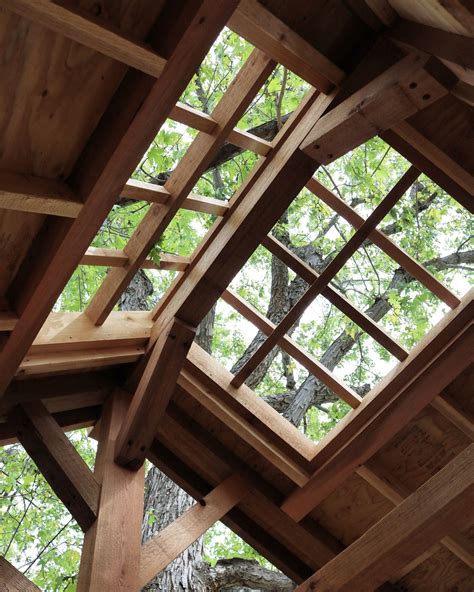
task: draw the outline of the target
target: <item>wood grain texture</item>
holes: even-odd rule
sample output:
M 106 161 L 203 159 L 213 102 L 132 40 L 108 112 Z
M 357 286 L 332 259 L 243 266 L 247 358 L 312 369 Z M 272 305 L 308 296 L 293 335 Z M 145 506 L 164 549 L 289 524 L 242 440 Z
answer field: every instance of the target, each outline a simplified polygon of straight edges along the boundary
M 386 581 L 415 554 L 425 549 L 456 528 L 460 528 L 470 519 L 474 519 L 471 502 L 474 491 L 474 445 L 471 445 L 462 453 L 362 536 L 354 543 L 295 590 L 302 591 L 317 589 L 322 592 L 366 591 L 373 590 Z
M 183 552 L 187 548 L 208 530 L 212 525 L 226 514 L 248 494 L 250 486 L 247 480 L 238 474 L 234 474 L 224 481 L 182 515 L 143 545 L 140 557 L 140 569 L 139 584 L 143 587 Z
M 195 329 L 176 318 L 166 329 L 156 343 L 142 376 L 124 420 L 120 435 L 117 442 L 115 459 L 118 463 L 131 469 L 136 470 L 141 467 L 146 457 L 147 452 L 152 443 L 159 422 L 173 393 L 178 376 L 195 335 Z
M 141 541 L 141 527 L 143 515 L 144 495 L 144 467 L 136 472 L 132 472 L 117 465 L 114 461 L 115 444 L 127 410 L 130 395 L 116 388 L 105 404 L 100 423 L 99 442 L 94 473 L 101 486 L 101 492 L 97 519 L 85 536 L 78 581 L 78 592 L 114 590 L 122 592 L 138 591 L 138 581 Z
M 100 488 L 91 471 L 64 434 L 62 430 L 40 401 L 26 403 L 12 411 L 12 419 L 16 426 L 16 434 L 20 442 L 36 464 L 52 488 L 85 532 L 96 519 L 99 500 Z
M 3 592 L 41 592 L 39 587 L 38 587 L 19 571 L 1 555 L 0 557 L 0 587 Z
M 70 7 L 66 8 L 48 0 L 5 0 L 2 6 L 26 18 L 34 21 L 60 34 L 107 56 L 155 77 L 159 77 L 167 61 L 150 48 L 138 40 L 134 40 L 109 23 L 93 17 L 89 13 Z

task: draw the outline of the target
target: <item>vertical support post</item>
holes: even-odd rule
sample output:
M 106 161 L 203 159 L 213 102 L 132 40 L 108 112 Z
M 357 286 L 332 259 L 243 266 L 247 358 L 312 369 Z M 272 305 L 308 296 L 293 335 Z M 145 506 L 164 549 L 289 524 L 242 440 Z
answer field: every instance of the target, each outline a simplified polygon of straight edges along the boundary
M 101 492 L 97 519 L 87 532 L 85 536 L 79 574 L 77 592 L 136 592 L 139 588 L 138 580 L 140 563 L 141 537 L 144 497 L 144 466 L 137 471 L 130 471 L 114 463 L 115 444 L 129 404 L 129 395 L 117 388 L 105 404 L 100 423 L 99 443 L 94 474 L 101 485 Z

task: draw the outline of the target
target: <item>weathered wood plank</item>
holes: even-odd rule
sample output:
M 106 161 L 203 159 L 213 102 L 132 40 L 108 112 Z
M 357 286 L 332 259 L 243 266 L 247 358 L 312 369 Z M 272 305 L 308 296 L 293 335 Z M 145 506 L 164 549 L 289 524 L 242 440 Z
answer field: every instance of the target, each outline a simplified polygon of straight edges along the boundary
M 39 588 L 18 570 L 2 556 L 0 556 L 0 587 L 3 592 L 41 592 Z

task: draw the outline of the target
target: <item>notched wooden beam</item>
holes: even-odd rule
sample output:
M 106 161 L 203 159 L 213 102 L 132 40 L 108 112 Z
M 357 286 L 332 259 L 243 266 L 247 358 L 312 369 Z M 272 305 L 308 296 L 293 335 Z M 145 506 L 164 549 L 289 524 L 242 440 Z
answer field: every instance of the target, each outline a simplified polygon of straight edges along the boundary
M 174 391 L 178 376 L 182 368 L 195 334 L 194 328 L 178 319 L 174 318 L 161 334 L 155 345 L 139 383 L 125 418 L 124 423 L 117 441 L 115 461 L 120 464 L 134 470 L 138 469 L 143 463 L 151 445 L 159 423 L 162 416 Z
M 87 531 L 96 519 L 97 513 L 100 488 L 91 471 L 65 435 L 62 429 L 40 401 L 23 404 L 14 408 L 11 413 L 10 418 L 14 422 L 17 436 L 20 442 L 36 464 L 56 494 L 62 501 L 83 530 Z
M 357 146 L 415 114 L 447 94 L 457 79 L 451 72 L 435 59 L 413 53 L 405 57 L 348 98 L 320 119 L 309 133 L 301 145 L 301 149 L 320 163 L 328 164 Z

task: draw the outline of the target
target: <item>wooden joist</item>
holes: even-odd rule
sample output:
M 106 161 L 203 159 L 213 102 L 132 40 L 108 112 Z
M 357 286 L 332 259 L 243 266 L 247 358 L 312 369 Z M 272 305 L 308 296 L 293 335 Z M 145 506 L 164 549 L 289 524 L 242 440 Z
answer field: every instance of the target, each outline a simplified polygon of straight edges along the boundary
M 232 16 L 228 24 L 230 28 L 277 61 L 301 77 L 322 92 L 328 94 L 333 88 L 341 83 L 344 77 L 343 71 L 260 3 L 256 0 L 242 0 L 238 8 Z
M 474 444 L 472 444 L 365 533 L 351 545 L 295 590 L 302 592 L 316 589 L 321 592 L 340 592 L 356 590 L 373 590 L 394 576 L 405 564 L 408 558 L 420 553 L 454 530 L 461 529 L 473 519 L 472 500 L 474 493 Z
M 49 0 L 4 0 L 2 6 L 24 17 L 109 57 L 157 78 L 162 72 L 166 63 L 165 59 L 142 42 L 132 39 L 109 23 L 94 17 L 91 13 L 70 7 L 67 8 Z
M 27 175 L 5 172 L 0 172 L 0 209 L 8 209 L 18 211 L 52 215 L 70 218 L 76 218 L 81 210 L 83 204 L 74 194 L 68 185 L 64 182 Z
M 318 121 L 301 145 L 301 149 L 314 158 L 317 162 L 325 164 L 329 163 L 383 131 L 391 128 L 447 94 L 455 80 L 454 75 L 432 58 L 423 57 L 417 54 L 409 54 L 341 103 Z
M 128 258 L 124 251 L 120 250 L 105 248 L 99 248 L 89 247 L 81 260 L 81 265 L 86 265 L 112 267 L 125 267 L 128 263 Z M 173 254 L 163 253 L 159 256 L 159 260 L 156 264 L 152 259 L 147 259 L 142 263 L 142 268 L 149 269 L 175 271 L 185 271 L 190 262 L 190 258 Z
M 40 401 L 23 404 L 13 409 L 11 419 L 15 424 L 17 437 L 25 449 L 34 461 L 52 488 L 71 513 L 83 530 L 87 531 L 96 519 L 100 492 L 100 488 L 91 471 L 64 434 L 62 430 Z
M 212 117 L 219 124 L 215 133 L 211 134 L 199 133 L 163 187 L 171 195 L 165 206 L 152 205 L 123 250 L 130 259 L 127 268 L 116 268 L 111 270 L 94 296 L 86 311 L 89 317 L 97 324 L 103 323 L 119 298 L 128 285 L 143 261 L 169 224 L 204 171 L 215 155 L 230 131 L 240 118 L 274 67 L 274 63 L 258 50 L 254 50 L 212 113 Z
M 369 234 L 370 240 L 380 248 L 421 283 L 453 309 L 461 302 L 458 298 L 412 257 L 400 248 L 388 237 L 381 231 L 376 228 Z M 357 211 L 339 197 L 329 190 L 316 179 L 312 178 L 307 184 L 307 188 L 318 197 L 327 205 L 356 228 L 360 227 L 364 221 L 363 217 L 358 214 Z
M 311 478 L 303 488 L 295 490 L 283 503 L 282 508 L 296 520 L 300 520 L 323 500 L 359 466 L 365 462 L 398 432 L 457 376 L 471 363 L 474 349 L 474 328 L 472 322 L 472 313 L 474 309 L 473 292 L 470 292 L 456 310 L 450 312 L 410 354 L 408 358 L 365 397 L 362 404 L 346 416 L 320 446 L 313 462 L 316 469 Z
M 33 583 L 2 556 L 0 556 L 0 587 L 3 592 L 41 592 L 40 588 Z
M 279 340 L 288 332 L 312 301 L 321 293 L 379 223 L 409 188 L 419 175 L 419 171 L 411 166 L 407 171 L 382 201 L 349 240 L 319 276 L 313 281 L 300 299 L 287 314 L 266 340 L 253 354 L 240 369 L 233 379 L 232 384 L 238 386 L 243 383 L 270 352 Z
M 387 472 L 385 468 L 372 459 L 357 469 L 357 474 L 373 487 L 387 499 L 397 506 L 412 493 L 408 488 Z M 468 565 L 469 568 L 474 569 L 474 558 L 465 544 L 458 534 L 453 536 L 448 536 L 440 540 L 440 544 L 449 550 L 457 557 Z M 436 544 L 429 551 L 436 552 L 440 546 Z
M 148 541 L 142 547 L 140 558 L 140 565 L 139 582 L 140 588 L 144 586 L 209 529 L 214 523 L 222 518 L 248 494 L 250 486 L 247 480 L 238 474 L 233 474 L 217 486 L 207 495 L 190 508 L 186 512 Z
M 469 37 L 446 31 L 419 23 L 415 23 L 401 18 L 390 31 L 389 36 L 395 40 L 411 47 L 436 56 L 442 59 L 460 66 L 464 69 L 474 69 L 474 52 L 473 39 Z
M 78 217 L 72 221 L 60 219 L 43 230 L 37 238 L 37 256 L 24 262 L 18 273 L 10 294 L 19 318 L 0 355 L 0 397 L 4 392 L 53 306 L 126 182 L 191 79 L 218 33 L 238 3 L 233 0 L 217 5 L 213 0 L 189 1 L 183 4 L 179 19 L 161 31 L 161 41 L 167 40 L 169 55 L 166 65 L 159 79 L 155 81 L 134 71 L 126 75 L 108 111 L 104 114 L 71 177 L 71 185 L 84 204 Z
M 111 585 L 118 592 L 125 592 L 139 589 L 138 583 L 144 498 L 144 467 L 135 473 L 117 465 L 114 461 L 115 444 L 124 419 L 129 401 L 129 395 L 117 388 L 105 403 L 100 422 L 99 440 L 94 473 L 97 480 L 101 485 L 101 492 L 97 519 L 85 536 L 77 587 L 78 592 L 86 592 L 111 589 Z
M 156 343 L 128 409 L 117 443 L 115 461 L 122 465 L 135 470 L 142 466 L 152 442 L 159 422 L 173 393 L 178 376 L 194 337 L 195 329 L 176 318 L 164 331 Z
M 142 200 L 157 204 L 167 204 L 171 197 L 170 192 L 163 186 L 135 180 L 129 180 L 121 192 L 121 197 L 131 199 Z M 190 193 L 183 202 L 181 208 L 223 217 L 228 209 L 227 203 L 225 201 L 198 195 Z

